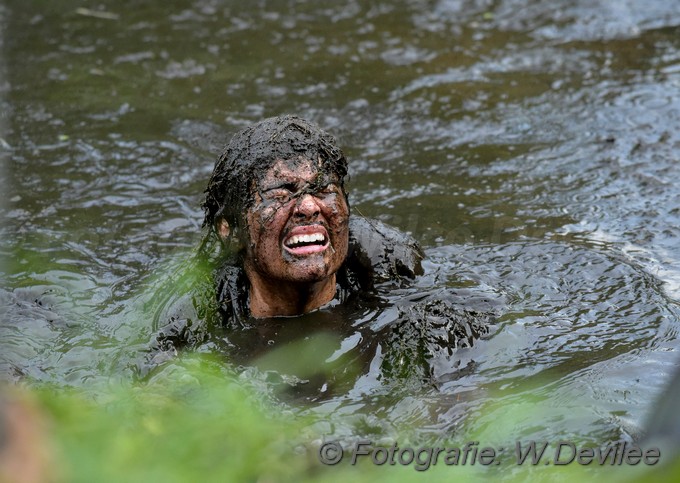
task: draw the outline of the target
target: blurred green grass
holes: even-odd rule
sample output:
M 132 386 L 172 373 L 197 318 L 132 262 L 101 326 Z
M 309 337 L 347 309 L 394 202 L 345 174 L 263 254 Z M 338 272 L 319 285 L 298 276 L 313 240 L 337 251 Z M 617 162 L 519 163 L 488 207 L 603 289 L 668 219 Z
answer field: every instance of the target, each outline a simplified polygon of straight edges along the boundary
M 514 458 L 514 442 L 522 439 L 521 429 L 539 425 L 553 447 L 564 438 L 580 446 L 601 446 L 607 443 L 549 430 L 553 417 L 578 418 L 577 414 L 564 414 L 564 407 L 550 407 L 548 400 L 536 391 L 537 380 L 518 381 L 511 394 L 487 387 L 486 403 L 456 429 L 456 434 L 442 434 L 438 447 L 461 447 L 470 441 L 478 441 L 481 447 L 505 448 L 500 465 L 446 466 L 442 458 L 425 471 L 416 471 L 416 465 L 375 465 L 365 456 L 353 467 L 348 449 L 341 463 L 327 467 L 318 460 L 318 446 L 322 440 L 335 440 L 333 435 L 319 434 L 320 428 L 333 428 L 339 416 L 331 415 L 327 424 L 320 427 L 307 409 L 282 402 L 266 382 L 248 379 L 250 372 L 235 372 L 221 356 L 187 351 L 143 381 L 118 377 L 107 386 L 69 388 L 62 385 L 26 381 L 22 386 L 49 422 L 47 436 L 54 454 L 53 482 L 133 482 L 244 481 L 248 482 L 367 481 L 452 481 L 557 482 L 588 481 L 609 482 L 654 480 L 659 481 L 680 481 L 680 463 L 656 467 L 553 465 L 517 465 Z M 213 308 L 206 298 L 212 283 L 210 267 L 197 258 L 177 259 L 162 270 L 142 290 L 125 318 L 133 327 L 150 318 L 161 324 L 173 307 L 189 299 L 199 319 L 210 319 Z M 332 370 L 332 365 L 321 367 L 315 352 L 331 352 L 337 341 L 323 333 L 269 352 L 257 361 L 257 367 L 294 373 L 302 377 Z M 408 445 L 419 428 L 404 423 L 396 440 L 401 447 Z M 394 380 L 395 390 L 410 391 L 406 380 Z M 343 367 L 352 379 L 358 376 L 357 368 Z M 134 330 L 129 342 L 134 348 L 140 343 Z M 140 333 L 148 333 L 148 327 L 139 325 Z M 351 447 L 355 440 L 345 440 L 345 447 Z M 356 427 L 356 438 L 361 438 L 361 427 Z M 426 444 L 411 443 L 415 448 Z
M 347 451 L 342 462 L 334 466 L 324 466 L 318 460 L 317 445 L 325 436 L 312 433 L 311 418 L 293 408 L 262 397 L 235 376 L 225 375 L 224 365 L 206 355 L 191 355 L 158 378 L 143 384 L 117 385 L 95 394 L 84 389 L 67 389 L 55 386 L 35 387 L 28 389 L 49 421 L 48 436 L 54 448 L 56 481 L 80 482 L 103 481 L 185 482 L 190 481 L 245 481 L 260 482 L 297 481 L 433 481 L 639 481 L 651 474 L 658 481 L 678 481 L 680 466 L 658 469 L 637 467 L 528 465 L 516 466 L 512 453 L 506 453 L 500 466 L 445 466 L 442 461 L 423 472 L 415 471 L 415 463 L 407 466 L 373 465 L 369 457 L 363 457 L 355 467 L 349 464 L 350 457 Z M 518 399 L 517 404 L 503 407 L 504 417 L 495 428 L 483 427 L 464 431 L 452 438 L 446 445 L 460 447 L 468 441 L 480 441 L 480 447 L 513 440 L 513 422 L 531 416 L 540 419 L 540 401 Z M 468 427 L 475 428 L 474 420 Z

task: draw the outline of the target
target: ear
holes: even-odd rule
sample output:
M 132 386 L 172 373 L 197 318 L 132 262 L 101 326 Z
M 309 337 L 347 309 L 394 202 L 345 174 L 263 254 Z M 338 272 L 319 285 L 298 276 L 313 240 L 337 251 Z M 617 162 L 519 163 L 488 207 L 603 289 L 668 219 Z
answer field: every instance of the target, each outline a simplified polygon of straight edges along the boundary
M 216 231 L 218 235 L 222 240 L 224 242 L 226 242 L 229 236 L 230 232 L 230 228 L 229 224 L 225 219 L 221 219 L 216 225 Z

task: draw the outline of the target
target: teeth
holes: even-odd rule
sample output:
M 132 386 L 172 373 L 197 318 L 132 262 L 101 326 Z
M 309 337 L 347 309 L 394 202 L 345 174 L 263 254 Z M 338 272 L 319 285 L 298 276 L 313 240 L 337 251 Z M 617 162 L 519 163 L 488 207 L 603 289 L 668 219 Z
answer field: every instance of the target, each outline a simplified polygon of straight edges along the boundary
M 313 233 L 315 234 L 296 235 L 289 238 L 286 242 L 286 246 L 293 246 L 302 243 L 306 243 L 323 242 L 325 238 L 323 234 L 319 233 Z

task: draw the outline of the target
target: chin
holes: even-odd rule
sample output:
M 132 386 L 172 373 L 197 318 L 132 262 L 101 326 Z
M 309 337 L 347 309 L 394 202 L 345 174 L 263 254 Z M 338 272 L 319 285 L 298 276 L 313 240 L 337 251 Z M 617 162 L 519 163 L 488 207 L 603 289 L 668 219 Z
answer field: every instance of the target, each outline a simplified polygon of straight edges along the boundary
M 316 260 L 299 260 L 290 265 L 286 278 L 291 282 L 306 283 L 318 282 L 326 279 L 333 275 L 338 269 L 333 270 L 330 264 L 325 260 L 317 258 Z
M 329 272 L 326 266 L 315 269 L 311 269 L 311 268 L 294 270 L 288 275 L 287 279 L 292 282 L 305 283 L 309 283 L 318 282 L 326 279 L 330 277 L 335 272 Z

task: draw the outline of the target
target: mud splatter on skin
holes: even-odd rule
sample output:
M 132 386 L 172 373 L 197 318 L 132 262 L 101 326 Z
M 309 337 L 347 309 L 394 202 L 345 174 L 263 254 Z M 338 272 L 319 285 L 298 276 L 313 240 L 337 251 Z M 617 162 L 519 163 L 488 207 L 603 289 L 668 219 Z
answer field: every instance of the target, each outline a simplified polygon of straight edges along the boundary
M 243 247 L 247 242 L 243 233 L 246 226 L 245 213 L 255 204 L 257 191 L 254 187 L 259 186 L 261 181 L 276 160 L 317 160 L 318 173 L 314 181 L 310 183 L 298 192 L 297 197 L 312 192 L 318 192 L 329 179 L 336 180 L 343 194 L 347 198 L 344 184 L 347 173 L 347 161 L 341 150 L 337 147 L 335 138 L 312 123 L 296 116 L 287 115 L 279 117 L 269 118 L 236 134 L 231 140 L 218 160 L 206 190 L 206 196 L 203 206 L 205 215 L 203 225 L 214 230 L 216 223 L 223 219 L 227 221 L 232 229 L 233 237 L 238 238 Z
M 349 211 L 338 183 L 329 183 L 331 177 L 318 171 L 318 163 L 299 158 L 294 160 L 278 161 L 270 168 L 260 182 L 253 206 L 247 211 L 248 244 L 246 252 L 246 266 L 271 279 L 285 280 L 292 283 L 322 280 L 336 272 L 347 256 Z M 294 253 L 284 246 L 284 241 L 291 235 L 292 231 L 305 226 L 323 227 L 325 237 L 323 243 L 327 246 L 321 251 L 300 255 Z
M 286 206 L 292 208 L 308 193 L 327 206 L 332 207 L 332 215 L 338 214 L 337 199 L 338 191 L 334 186 L 342 186 L 343 180 L 333 173 L 329 174 L 323 171 L 323 161 L 319 158 L 316 164 L 317 173 L 312 180 L 299 187 L 297 183 L 283 182 L 267 189 L 281 188 L 289 192 L 287 194 L 271 197 L 266 195 L 262 187 L 262 181 L 266 176 L 267 172 L 258 180 L 252 182 L 258 184 L 251 188 L 254 194 L 250 209 L 252 213 L 259 212 L 259 231 L 260 237 L 266 229 L 268 224 L 273 218 L 278 210 Z M 283 160 L 283 164 L 290 171 L 297 171 L 304 168 L 310 160 L 300 157 L 292 160 Z M 271 170 L 271 178 L 281 179 L 283 171 L 281 164 L 277 163 Z M 344 187 L 340 189 L 347 202 L 347 195 L 344 191 Z M 330 230 L 326 223 L 322 223 L 325 229 Z M 292 200 L 295 204 L 289 204 Z

